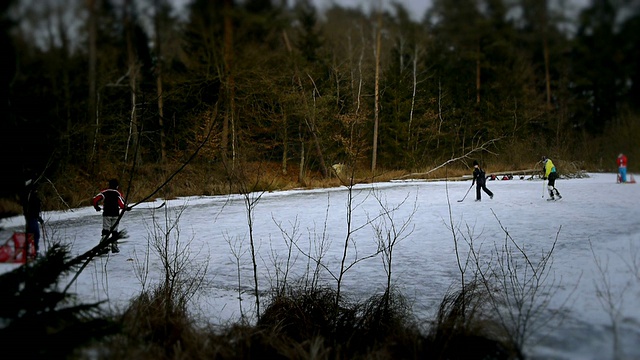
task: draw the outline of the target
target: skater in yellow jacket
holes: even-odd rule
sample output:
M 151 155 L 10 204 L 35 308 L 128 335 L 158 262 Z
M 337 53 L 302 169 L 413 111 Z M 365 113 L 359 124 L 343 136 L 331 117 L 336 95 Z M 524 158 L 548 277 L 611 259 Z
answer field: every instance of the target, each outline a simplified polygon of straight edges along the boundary
M 548 179 L 548 187 L 550 198 L 546 200 L 555 200 L 554 192 L 558 199 L 561 199 L 562 197 L 559 192 L 555 187 L 555 180 L 559 177 L 555 167 L 552 161 L 545 156 L 542 157 L 543 169 L 544 174 L 543 179 Z

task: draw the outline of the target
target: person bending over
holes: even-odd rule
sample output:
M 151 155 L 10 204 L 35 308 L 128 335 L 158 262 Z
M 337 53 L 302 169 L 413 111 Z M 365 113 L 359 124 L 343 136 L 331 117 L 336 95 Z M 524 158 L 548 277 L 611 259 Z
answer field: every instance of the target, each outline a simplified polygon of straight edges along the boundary
M 555 200 L 556 195 L 560 200 L 562 197 L 559 192 L 555 187 L 555 180 L 559 177 L 555 167 L 552 161 L 545 156 L 542 157 L 544 177 L 542 178 L 549 180 L 547 185 L 550 197 L 548 200 Z M 553 195 L 555 191 L 555 196 Z

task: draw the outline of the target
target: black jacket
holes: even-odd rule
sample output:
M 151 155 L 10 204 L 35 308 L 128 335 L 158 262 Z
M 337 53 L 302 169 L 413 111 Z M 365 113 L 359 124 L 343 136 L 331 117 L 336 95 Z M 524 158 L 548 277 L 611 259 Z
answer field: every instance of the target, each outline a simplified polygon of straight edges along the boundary
M 478 183 L 476 184 L 480 186 L 485 185 L 486 181 L 485 171 L 479 167 L 475 168 L 474 167 L 473 176 L 473 183 Z
M 22 197 L 22 201 L 23 213 L 26 219 L 37 219 L 41 221 L 40 215 L 41 211 L 41 201 L 39 197 L 38 192 L 35 188 L 29 187 L 24 192 Z

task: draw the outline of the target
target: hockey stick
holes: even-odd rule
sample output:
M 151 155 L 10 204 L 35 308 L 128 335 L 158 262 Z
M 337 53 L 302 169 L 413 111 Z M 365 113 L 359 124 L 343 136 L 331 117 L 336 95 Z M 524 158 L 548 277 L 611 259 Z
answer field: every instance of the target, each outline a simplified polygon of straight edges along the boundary
M 140 208 L 138 209 L 151 210 L 157 210 L 162 208 L 166 205 L 166 201 L 163 201 L 160 205 L 153 207 L 148 207 Z M 141 203 L 137 203 L 130 206 L 130 208 L 133 208 L 135 206 L 139 205 Z
M 164 201 L 159 205 L 155 207 L 150 208 L 146 208 L 152 210 L 157 210 L 162 208 L 166 205 L 166 201 Z
M 469 192 L 473 186 L 475 184 L 472 184 L 467 191 L 462 199 L 458 200 L 458 202 L 460 202 L 464 201 Z

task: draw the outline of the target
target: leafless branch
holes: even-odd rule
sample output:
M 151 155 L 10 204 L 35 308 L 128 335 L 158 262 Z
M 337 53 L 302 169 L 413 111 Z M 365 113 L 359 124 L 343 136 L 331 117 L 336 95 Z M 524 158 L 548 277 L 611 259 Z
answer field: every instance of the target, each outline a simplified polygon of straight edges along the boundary
M 476 144 L 473 148 L 464 154 L 450 159 L 430 170 L 426 172 L 418 173 L 413 173 L 404 175 L 397 179 L 404 179 L 416 177 L 421 177 L 427 175 L 440 169 L 448 165 L 456 162 L 461 160 L 470 158 L 472 154 L 483 151 L 492 154 L 497 154 L 490 150 L 489 146 L 501 140 L 501 137 L 486 141 L 480 144 Z

